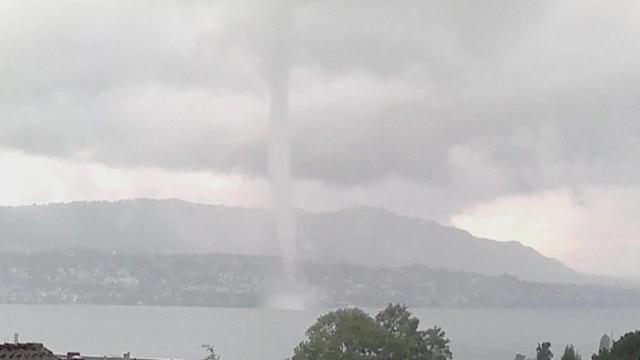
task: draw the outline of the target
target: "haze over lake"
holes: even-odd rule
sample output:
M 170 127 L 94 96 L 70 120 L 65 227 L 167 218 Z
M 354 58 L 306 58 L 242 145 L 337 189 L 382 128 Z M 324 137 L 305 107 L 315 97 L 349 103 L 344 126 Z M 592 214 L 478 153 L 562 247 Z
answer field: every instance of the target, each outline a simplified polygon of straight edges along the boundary
M 121 354 L 130 350 L 134 357 L 154 356 L 195 360 L 203 358 L 202 344 L 213 342 L 224 359 L 245 360 L 284 359 L 292 355 L 293 347 L 302 340 L 304 332 L 325 309 L 298 311 L 234 308 L 86 306 L 0 305 L 0 336 L 8 337 L 19 331 L 23 340 L 43 341 L 57 353 L 76 350 L 86 354 Z M 422 327 L 442 326 L 452 340 L 452 350 L 456 360 L 482 360 L 511 359 L 517 352 L 533 356 L 537 342 L 551 341 L 556 352 L 560 354 L 565 344 L 573 343 L 586 359 L 596 351 L 600 337 L 605 333 L 612 333 L 616 336 L 637 327 L 640 322 L 640 310 L 475 310 L 413 309 L 416 316 L 420 318 Z

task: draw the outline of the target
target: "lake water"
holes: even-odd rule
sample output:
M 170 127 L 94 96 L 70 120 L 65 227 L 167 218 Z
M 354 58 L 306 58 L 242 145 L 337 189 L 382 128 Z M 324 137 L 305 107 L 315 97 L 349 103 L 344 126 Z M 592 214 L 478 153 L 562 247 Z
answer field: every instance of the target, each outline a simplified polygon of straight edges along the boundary
M 130 350 L 133 356 L 165 357 L 187 359 L 202 359 L 201 343 L 214 343 L 223 360 L 253 360 L 284 359 L 290 356 L 293 348 L 304 337 L 304 332 L 325 310 L 290 311 L 263 309 L 99 306 L 68 306 L 0 305 L 0 336 L 10 338 L 15 331 L 21 334 L 21 340 L 42 342 L 57 353 L 76 350 L 86 354 L 120 354 Z M 587 360 L 596 348 L 602 334 L 614 332 L 615 338 L 627 331 L 640 328 L 640 310 L 465 310 L 413 309 L 414 314 L 420 318 L 423 327 L 436 325 L 443 326 L 451 340 L 455 360 L 512 360 L 518 351 L 532 357 L 537 342 L 551 341 L 558 359 L 565 344 L 573 343 Z

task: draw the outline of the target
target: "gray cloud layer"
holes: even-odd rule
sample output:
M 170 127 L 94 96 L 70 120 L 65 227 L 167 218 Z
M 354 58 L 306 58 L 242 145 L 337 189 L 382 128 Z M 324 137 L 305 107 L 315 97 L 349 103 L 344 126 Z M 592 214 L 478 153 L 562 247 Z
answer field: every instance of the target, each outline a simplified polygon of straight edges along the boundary
M 558 3 L 547 1 L 308 1 L 290 2 L 291 22 L 287 45 L 291 65 L 294 171 L 300 177 L 344 188 L 391 178 L 426 184 L 466 199 L 563 187 L 633 185 L 640 179 L 640 104 L 640 6 L 632 1 L 569 1 Z M 84 156 L 110 164 L 265 175 L 268 97 L 264 80 L 273 43 L 269 37 L 268 2 L 238 1 L 145 1 L 47 2 L 5 1 L 0 7 L 0 45 L 4 50 L 0 60 L 0 145 L 60 157 Z

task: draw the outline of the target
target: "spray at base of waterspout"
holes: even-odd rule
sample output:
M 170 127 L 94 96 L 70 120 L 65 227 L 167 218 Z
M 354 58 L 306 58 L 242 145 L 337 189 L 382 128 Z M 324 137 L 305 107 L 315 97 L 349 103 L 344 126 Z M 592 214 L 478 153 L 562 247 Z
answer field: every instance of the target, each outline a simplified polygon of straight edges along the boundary
M 315 307 L 318 305 L 318 299 L 322 298 L 319 291 L 303 283 L 298 282 L 293 285 L 289 284 L 285 286 L 280 286 L 270 291 L 265 300 L 264 305 L 267 308 L 281 310 L 300 311 Z

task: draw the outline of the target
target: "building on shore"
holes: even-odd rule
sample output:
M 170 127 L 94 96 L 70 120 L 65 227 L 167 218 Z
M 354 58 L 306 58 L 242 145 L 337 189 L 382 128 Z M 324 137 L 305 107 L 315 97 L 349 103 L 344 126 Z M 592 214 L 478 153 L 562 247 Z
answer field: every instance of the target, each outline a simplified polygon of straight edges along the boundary
M 173 360 L 171 359 L 149 358 L 140 358 L 132 357 L 130 352 L 125 353 L 121 356 L 116 356 L 106 355 L 102 356 L 94 355 L 84 355 L 78 352 L 69 352 L 65 355 L 56 355 L 56 360 Z
M 19 343 L 17 334 L 16 334 L 14 343 L 8 343 L 0 344 L 0 360 L 165 360 L 167 359 L 147 358 L 133 358 L 129 352 L 123 354 L 122 357 L 118 356 L 108 356 L 84 355 L 78 352 L 69 352 L 63 355 L 57 355 L 46 347 L 41 343 L 36 343 L 32 342 L 26 343 Z

